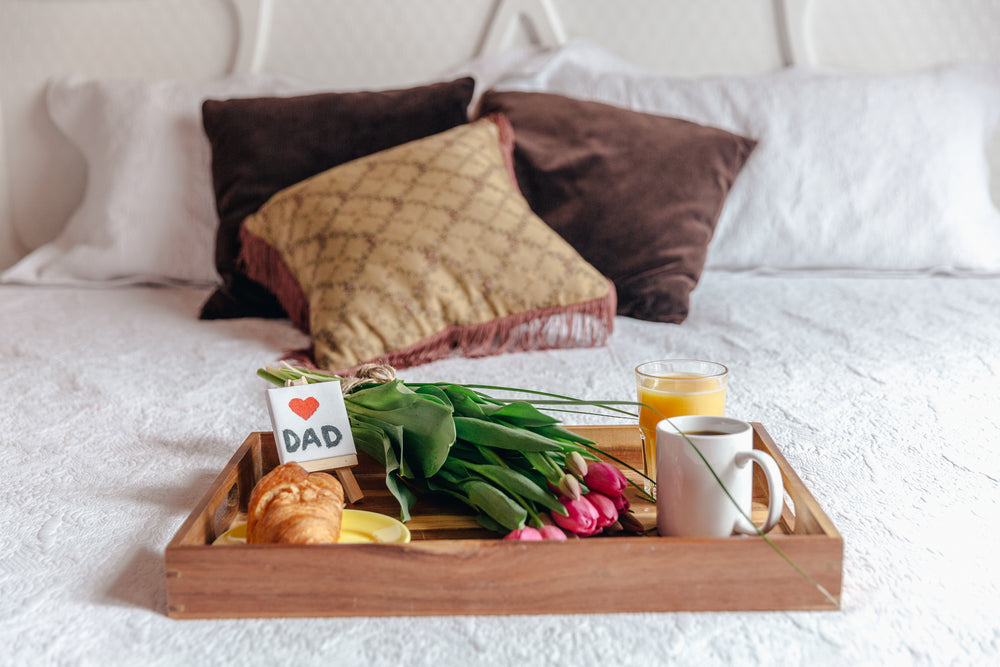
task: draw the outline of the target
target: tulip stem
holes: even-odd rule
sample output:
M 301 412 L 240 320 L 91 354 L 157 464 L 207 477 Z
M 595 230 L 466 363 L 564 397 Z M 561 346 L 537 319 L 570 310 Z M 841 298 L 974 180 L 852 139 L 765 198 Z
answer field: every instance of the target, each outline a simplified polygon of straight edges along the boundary
M 524 507 L 535 526 L 540 528 L 544 525 L 538 514 L 533 508 L 530 502 L 526 501 L 516 494 L 512 492 L 509 492 L 512 497 L 520 504 Z

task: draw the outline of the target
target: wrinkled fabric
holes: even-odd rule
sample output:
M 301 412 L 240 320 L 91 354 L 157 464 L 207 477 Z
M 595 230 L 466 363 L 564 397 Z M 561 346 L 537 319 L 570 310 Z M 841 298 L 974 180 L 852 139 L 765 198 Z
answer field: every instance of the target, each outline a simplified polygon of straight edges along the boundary
M 1000 512 L 1000 279 L 778 277 L 708 271 L 693 294 L 691 314 L 682 326 L 620 318 L 606 347 L 518 353 L 474 360 L 449 359 L 402 371 L 402 378 L 521 386 L 593 398 L 633 400 L 633 366 L 658 357 L 698 357 L 722 362 L 730 368 L 728 413 L 763 423 L 844 538 L 843 610 L 832 612 L 622 614 L 607 615 L 179 621 L 167 618 L 163 558 L 166 545 L 249 432 L 270 429 L 258 368 L 307 341 L 285 320 L 198 321 L 204 289 L 48 290 L 9 286 L 0 290 L 0 442 L 6 463 L 0 489 L 0 632 L 5 664 L 234 664 L 371 665 L 566 664 L 570 665 L 887 664 L 990 664 L 1000 655 L 1000 566 L 991 545 Z M 621 423 L 611 418 L 569 416 L 574 422 Z M 621 595 L 629 595 L 627 556 L 622 564 Z M 440 594 L 442 582 L 428 582 L 428 595 Z

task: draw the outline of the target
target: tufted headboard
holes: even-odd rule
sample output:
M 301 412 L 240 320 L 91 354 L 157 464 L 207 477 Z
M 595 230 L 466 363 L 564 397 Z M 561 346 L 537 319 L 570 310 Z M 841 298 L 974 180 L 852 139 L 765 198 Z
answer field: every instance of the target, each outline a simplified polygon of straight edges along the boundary
M 426 81 L 476 56 L 525 45 L 553 46 L 575 37 L 589 38 L 642 68 L 658 73 L 687 76 L 757 73 L 794 65 L 815 65 L 894 73 L 953 61 L 1000 60 L 1000 0 L 743 0 L 416 0 L 2 0 L 0 10 L 0 268 L 7 267 L 30 250 L 54 238 L 81 199 L 87 176 L 83 159 L 54 126 L 45 109 L 44 90 L 49 77 L 62 74 L 195 81 L 244 72 L 281 74 L 340 90 L 408 85 Z M 994 140 L 992 164 L 1000 164 L 1000 148 Z M 1000 189 L 994 172 L 993 194 Z

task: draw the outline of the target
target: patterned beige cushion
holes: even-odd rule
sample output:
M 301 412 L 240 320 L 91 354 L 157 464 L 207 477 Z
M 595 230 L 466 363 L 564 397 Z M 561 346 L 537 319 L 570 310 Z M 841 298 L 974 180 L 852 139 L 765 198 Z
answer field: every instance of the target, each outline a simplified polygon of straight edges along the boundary
M 615 306 L 614 286 L 533 213 L 516 187 L 511 166 L 512 131 L 504 116 L 496 115 L 335 167 L 278 193 L 244 223 L 242 259 L 250 276 L 276 294 L 294 322 L 312 335 L 315 364 L 333 370 L 346 370 L 376 359 L 404 367 L 458 353 L 473 357 L 508 350 L 603 344 L 611 330 Z

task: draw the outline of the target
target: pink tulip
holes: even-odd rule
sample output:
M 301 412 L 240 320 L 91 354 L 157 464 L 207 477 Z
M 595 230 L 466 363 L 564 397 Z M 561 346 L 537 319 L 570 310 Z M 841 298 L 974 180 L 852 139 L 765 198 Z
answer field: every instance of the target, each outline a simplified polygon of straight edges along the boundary
M 539 541 L 543 540 L 543 534 L 537 529 L 531 526 L 527 526 L 520 529 L 516 529 L 512 531 L 502 539 L 506 540 L 535 541 Z
M 584 478 L 584 482 L 590 490 L 599 492 L 609 497 L 618 496 L 628 485 L 627 480 L 622 472 L 616 467 L 604 462 L 593 462 L 588 465 L 588 470 Z
M 620 513 L 626 511 L 630 508 L 630 502 L 624 494 L 620 494 L 616 496 L 609 496 L 614 504 L 616 510 Z
M 597 510 L 590 501 L 585 498 L 573 499 L 563 497 L 558 500 L 567 508 L 568 516 L 563 515 L 553 512 L 552 517 L 555 523 L 563 529 L 582 536 L 592 535 L 600 531 L 598 524 L 599 515 Z
M 618 520 L 618 511 L 610 497 L 596 491 L 591 491 L 583 497 L 592 504 L 597 511 L 598 515 L 597 525 L 600 529 L 611 525 Z
M 566 540 L 567 538 L 565 534 L 558 526 L 552 525 L 544 525 L 539 530 L 540 533 L 545 540 Z

